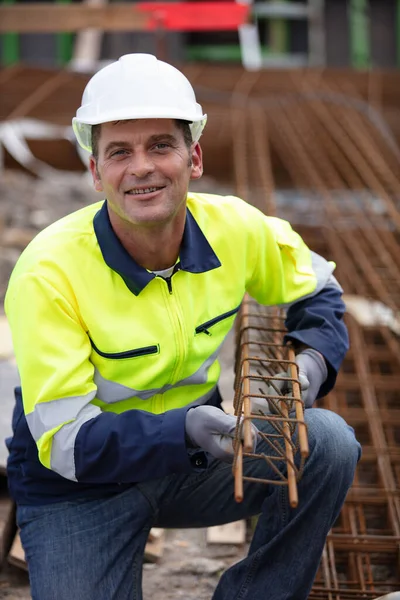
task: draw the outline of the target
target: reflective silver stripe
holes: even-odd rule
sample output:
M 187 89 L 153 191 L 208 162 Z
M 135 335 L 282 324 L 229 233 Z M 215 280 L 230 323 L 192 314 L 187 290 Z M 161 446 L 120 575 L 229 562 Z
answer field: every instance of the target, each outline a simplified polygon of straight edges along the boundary
M 62 476 L 73 481 L 77 481 L 75 470 L 74 454 L 75 450 L 75 440 L 82 425 L 101 414 L 101 408 L 89 403 L 96 395 L 95 391 L 82 396 L 65 398 L 37 404 L 34 411 L 26 416 L 29 428 L 35 440 L 39 440 L 43 434 L 64 422 L 74 420 L 66 424 L 53 436 L 50 463 L 51 469 Z M 217 386 L 214 387 L 188 405 L 205 404 L 213 395 Z M 197 372 L 182 382 L 197 376 Z M 183 383 L 179 382 L 176 386 Z M 132 395 L 132 389 L 129 394 Z
M 65 425 L 53 436 L 50 463 L 51 469 L 66 478 L 76 481 L 74 458 L 75 440 L 81 426 L 89 420 L 98 416 L 101 412 L 100 408 L 89 403 L 96 397 L 96 389 L 83 396 L 67 397 L 37 404 L 33 412 L 25 416 L 32 435 L 36 442 L 47 432 L 63 423 L 73 420 Z
M 317 284 L 314 291 L 301 297 L 290 303 L 283 304 L 279 305 L 287 309 L 295 303 L 314 296 L 318 294 L 323 288 L 336 288 L 343 294 L 343 290 L 336 278 L 332 274 L 335 268 L 335 267 L 324 258 L 311 250 L 312 267 L 317 280 Z
M 95 405 L 89 404 L 82 409 L 76 417 L 74 421 L 63 426 L 53 437 L 50 466 L 52 470 L 64 477 L 73 481 L 77 481 L 75 469 L 75 462 L 74 458 L 75 446 L 75 441 L 78 433 L 81 427 L 84 423 L 101 414 L 101 409 Z
M 110 404 L 131 398 L 133 396 L 138 394 L 138 392 L 124 385 L 107 379 L 102 376 L 95 366 L 94 377 L 94 381 L 97 387 L 97 398 L 103 402 Z
M 97 369 L 95 368 L 94 381 L 97 386 L 97 398 L 105 403 L 110 404 L 122 401 L 132 397 L 136 397 L 142 400 L 147 400 L 158 394 L 162 394 L 173 389 L 184 386 L 195 385 L 200 385 L 207 382 L 208 372 L 210 368 L 217 358 L 222 344 L 208 358 L 197 371 L 188 377 L 181 380 L 174 384 L 167 384 L 159 388 L 155 388 L 146 390 L 137 390 L 109 380 L 103 377 Z
M 89 420 L 98 416 L 101 412 L 100 408 L 94 405 L 89 405 L 84 407 L 74 421 L 65 425 L 54 435 L 53 439 L 51 455 L 51 469 L 66 478 L 73 481 L 77 481 L 75 467 L 74 454 L 76 437 L 82 425 Z M 217 386 L 214 386 L 210 391 L 191 402 L 188 406 L 199 404 L 205 404 L 212 396 L 215 392 Z
M 96 395 L 96 389 L 83 396 L 76 396 L 63 398 L 36 404 L 34 411 L 26 415 L 27 424 L 32 435 L 36 442 L 41 438 L 44 433 L 53 429 L 61 424 L 76 418 L 82 409 L 91 402 Z

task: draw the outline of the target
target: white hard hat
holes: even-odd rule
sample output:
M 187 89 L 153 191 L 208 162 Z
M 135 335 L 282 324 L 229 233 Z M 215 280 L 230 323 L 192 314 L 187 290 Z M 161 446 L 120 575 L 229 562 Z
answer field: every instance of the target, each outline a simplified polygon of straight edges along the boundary
M 72 121 L 74 132 L 81 147 L 91 152 L 91 125 L 121 120 L 153 118 L 161 118 L 185 120 L 189 122 L 193 141 L 198 141 L 206 123 L 207 116 L 203 114 L 202 107 L 197 103 L 193 89 L 189 81 L 179 70 L 149 54 L 126 54 L 118 60 L 100 70 L 89 80 L 84 91 L 81 105 Z

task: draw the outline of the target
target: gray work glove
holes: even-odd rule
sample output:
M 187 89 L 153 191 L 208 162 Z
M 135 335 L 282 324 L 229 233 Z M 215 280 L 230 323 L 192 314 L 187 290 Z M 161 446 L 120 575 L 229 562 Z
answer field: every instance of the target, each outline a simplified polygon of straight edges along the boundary
M 310 408 L 314 403 L 321 387 L 327 377 L 328 371 L 324 357 L 318 351 L 308 348 L 296 355 L 295 361 L 298 367 L 299 374 L 298 375 L 301 391 L 302 399 L 306 408 Z M 251 401 L 251 407 L 252 413 L 264 415 L 277 412 L 273 405 L 273 400 L 269 403 L 261 399 L 255 399 Z M 289 382 L 287 383 L 283 379 L 274 382 L 275 387 L 283 394 L 289 392 Z M 269 385 L 267 395 L 277 396 L 277 391 Z M 290 373 L 279 373 L 276 377 L 290 377 Z
M 220 409 L 213 406 L 198 406 L 188 410 L 185 423 L 186 434 L 190 441 L 195 447 L 199 447 L 213 456 L 218 459 L 227 462 L 231 462 L 234 454 L 233 441 L 236 427 L 237 417 L 225 413 Z M 257 445 L 258 432 L 257 428 L 252 424 L 251 425 L 253 448 L 254 453 Z M 243 427 L 242 429 L 242 440 L 243 438 Z
M 328 374 L 327 366 L 324 357 L 317 351 L 311 348 L 308 348 L 297 355 L 295 360 L 299 370 L 299 380 L 304 404 L 306 408 L 312 407 L 317 397 L 318 393 Z

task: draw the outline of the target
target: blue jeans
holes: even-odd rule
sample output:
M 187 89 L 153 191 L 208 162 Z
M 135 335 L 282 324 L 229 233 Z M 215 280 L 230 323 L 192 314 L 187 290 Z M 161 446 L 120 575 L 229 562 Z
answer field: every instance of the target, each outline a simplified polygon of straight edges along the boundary
M 300 505 L 295 509 L 289 508 L 287 487 L 248 482 L 244 483 L 244 501 L 238 505 L 233 498 L 233 480 L 231 466 L 214 460 L 206 471 L 189 475 L 176 475 L 135 485 L 118 495 L 106 498 L 69 501 L 43 506 L 18 506 L 17 519 L 28 563 L 33 600 L 141 600 L 142 559 L 150 527 L 185 528 L 212 526 L 260 514 L 248 555 L 223 574 L 213 596 L 214 600 L 307 600 L 320 560 L 326 536 L 338 515 L 352 481 L 361 450 L 352 430 L 337 414 L 321 409 L 308 409 L 306 413 L 310 450 L 310 456 L 298 487 Z M 253 477 L 274 478 L 263 460 L 246 460 L 245 473 Z M 258 420 L 256 425 L 265 430 L 269 426 Z

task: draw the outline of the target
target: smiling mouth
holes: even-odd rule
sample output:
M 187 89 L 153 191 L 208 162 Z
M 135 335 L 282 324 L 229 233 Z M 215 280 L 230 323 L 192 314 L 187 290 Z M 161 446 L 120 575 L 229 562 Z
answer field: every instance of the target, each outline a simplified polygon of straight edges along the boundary
M 131 195 L 141 195 L 153 193 L 163 189 L 163 187 L 146 187 L 144 188 L 138 188 L 129 190 L 124 193 Z

